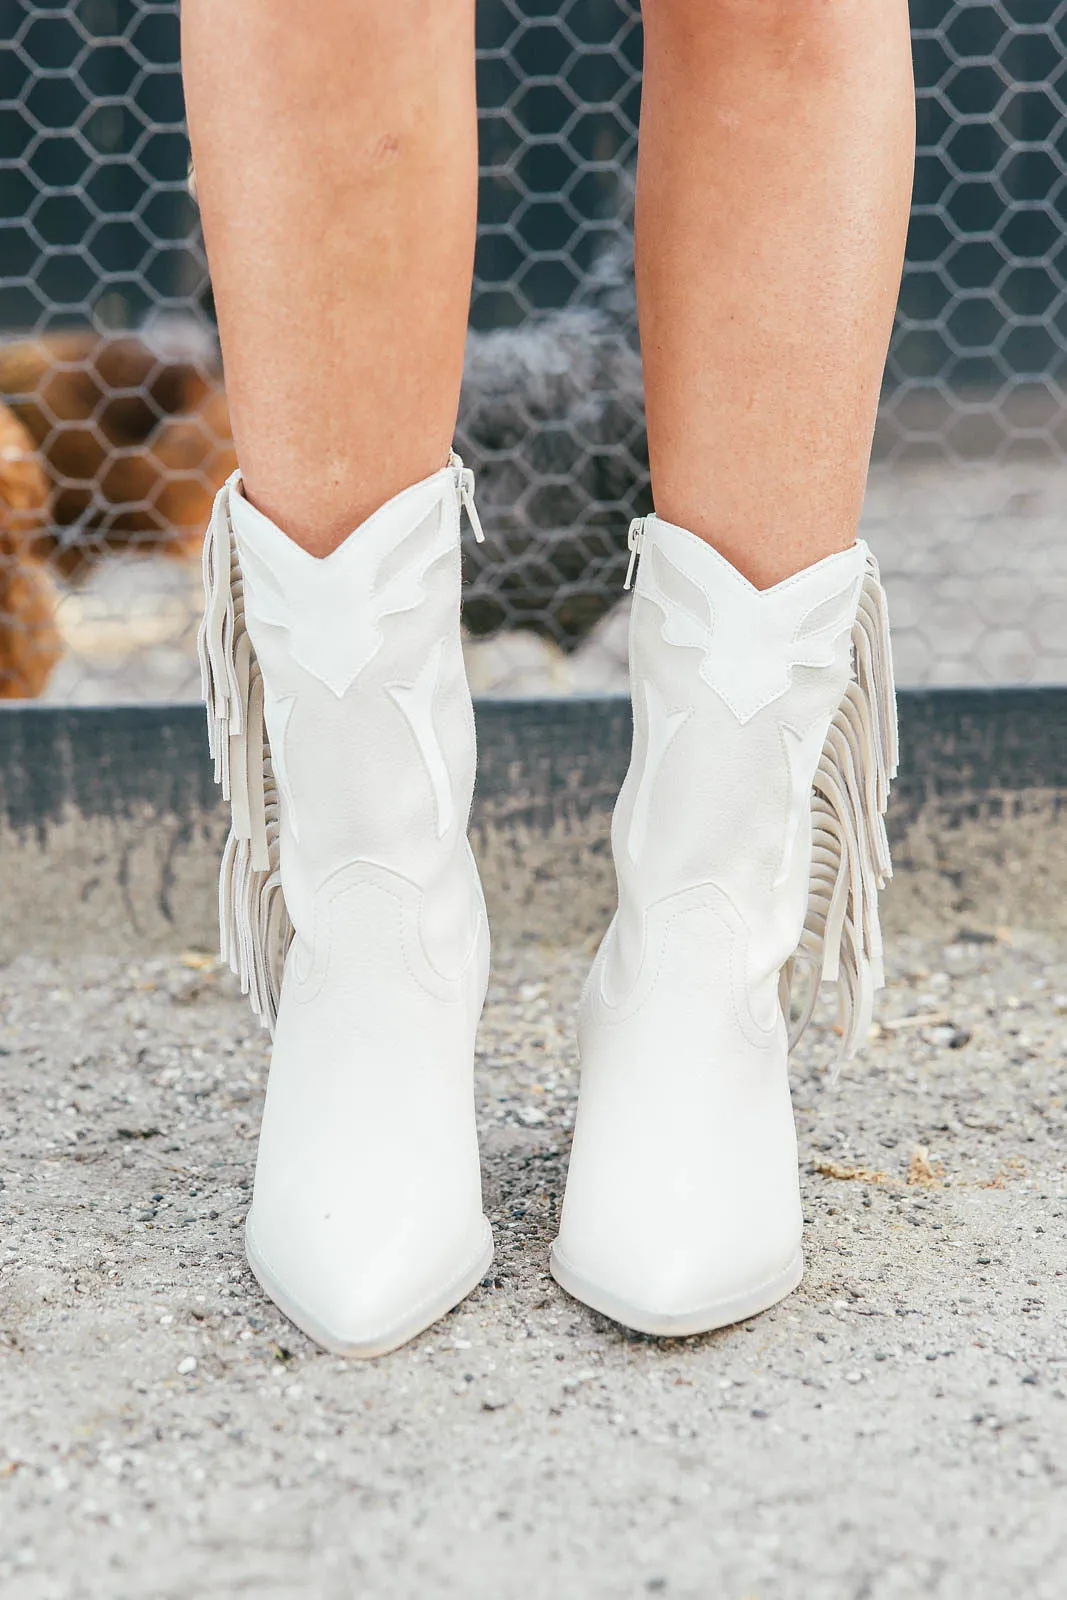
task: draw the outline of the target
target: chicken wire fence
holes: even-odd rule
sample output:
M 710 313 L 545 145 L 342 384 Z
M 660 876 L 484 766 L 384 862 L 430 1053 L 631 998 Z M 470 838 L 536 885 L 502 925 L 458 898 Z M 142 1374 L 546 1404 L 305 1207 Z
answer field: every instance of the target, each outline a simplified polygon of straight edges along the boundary
M 176 0 L 7 0 L 0 8 L 0 591 L 0 695 L 74 701 L 194 696 L 193 639 L 199 601 L 196 555 L 212 492 L 234 464 L 205 257 L 188 185 Z M 901 682 L 1067 682 L 1067 0 L 912 1 L 920 147 L 907 263 L 887 373 L 863 526 L 888 579 Z M 624 529 L 650 503 L 633 296 L 630 203 L 640 92 L 640 10 L 628 0 L 479 0 L 480 227 L 458 445 L 477 470 L 487 544 L 467 550 L 466 622 L 471 679 L 482 692 L 559 692 L 624 686 Z

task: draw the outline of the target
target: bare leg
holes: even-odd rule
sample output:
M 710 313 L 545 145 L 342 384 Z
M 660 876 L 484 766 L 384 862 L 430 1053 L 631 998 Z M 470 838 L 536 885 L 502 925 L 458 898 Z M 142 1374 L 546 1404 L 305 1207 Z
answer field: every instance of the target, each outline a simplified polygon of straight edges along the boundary
M 182 0 L 183 65 L 198 187 L 224 354 L 235 440 L 249 498 L 305 548 L 324 556 L 391 494 L 444 466 L 456 417 L 472 271 L 476 202 L 476 134 L 473 53 L 473 0 L 321 0 L 299 19 L 290 0 Z
M 645 0 L 646 61 L 637 200 L 637 276 L 654 499 L 660 516 L 701 534 L 759 587 L 766 587 L 853 541 L 861 505 L 880 382 L 900 274 L 913 164 L 914 117 L 907 0 Z

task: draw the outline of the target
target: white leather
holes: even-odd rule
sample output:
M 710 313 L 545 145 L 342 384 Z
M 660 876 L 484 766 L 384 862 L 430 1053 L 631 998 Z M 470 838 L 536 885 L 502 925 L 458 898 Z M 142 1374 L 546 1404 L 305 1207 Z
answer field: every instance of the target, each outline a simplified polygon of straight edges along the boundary
M 761 593 L 710 547 L 687 531 L 652 517 L 645 519 L 631 626 L 631 684 L 635 723 L 632 757 L 611 828 L 620 904 L 594 962 L 579 1008 L 582 1085 L 553 1272 L 568 1291 L 635 1329 L 662 1334 L 696 1333 L 762 1310 L 795 1286 L 803 1269 L 796 1143 L 787 1074 L 787 1030 L 779 999 L 779 973 L 798 946 L 808 906 L 812 784 L 828 731 L 851 676 L 851 636 L 869 556 L 862 542 Z
M 451 1308 L 485 1274 L 493 1248 L 482 1207 L 472 1084 L 474 1037 L 488 977 L 488 929 L 480 885 L 466 835 L 475 769 L 474 722 L 461 651 L 459 513 L 456 472 L 449 467 L 392 499 L 324 560 L 306 554 L 230 485 L 228 511 L 243 580 L 244 619 L 264 682 L 264 716 L 279 801 L 281 886 L 294 935 L 285 962 L 247 1238 L 250 1263 L 269 1295 L 313 1338 L 337 1353 L 372 1356 L 397 1346 Z

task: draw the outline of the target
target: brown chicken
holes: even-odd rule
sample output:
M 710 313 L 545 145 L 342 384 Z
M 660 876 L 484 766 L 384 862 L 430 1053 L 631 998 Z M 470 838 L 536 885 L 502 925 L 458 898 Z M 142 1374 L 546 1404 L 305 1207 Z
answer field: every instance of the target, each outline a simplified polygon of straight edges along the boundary
M 53 614 L 57 595 L 51 573 L 76 584 L 104 554 L 118 550 L 190 556 L 199 548 L 215 492 L 236 464 L 225 396 L 220 383 L 193 361 L 165 357 L 136 336 L 106 337 L 84 329 L 0 344 L 0 485 L 0 698 L 33 697 L 40 693 L 63 647 Z
M 46 477 L 29 432 L 10 410 L 0 404 L 0 699 L 33 698 L 40 694 L 63 649 L 55 618 L 56 591 L 47 567 L 32 551 L 48 521 L 49 495 Z
M 25 425 L 45 463 L 52 491 L 52 525 L 39 530 L 34 546 L 65 579 L 77 581 L 100 554 L 117 549 L 188 555 L 199 545 L 216 490 L 236 465 L 224 392 L 195 362 L 164 358 L 136 336 L 102 338 L 85 330 L 0 345 L 0 394 Z

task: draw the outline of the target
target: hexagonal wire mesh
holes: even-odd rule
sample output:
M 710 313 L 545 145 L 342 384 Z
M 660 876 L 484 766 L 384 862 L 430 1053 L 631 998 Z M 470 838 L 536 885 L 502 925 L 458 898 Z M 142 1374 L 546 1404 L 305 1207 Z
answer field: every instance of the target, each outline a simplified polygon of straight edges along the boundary
M 0 693 L 84 701 L 195 695 L 192 643 L 199 600 L 195 555 L 212 490 L 233 464 L 204 254 L 186 184 L 187 155 L 178 64 L 177 0 L 8 0 L 0 16 L 0 354 Z M 1067 681 L 1067 204 L 1067 0 L 912 1 L 921 144 L 907 264 L 878 428 L 864 528 L 881 557 L 894 609 L 901 682 Z M 631 0 L 480 0 L 478 26 L 482 170 L 480 235 L 458 444 L 477 469 L 488 544 L 467 551 L 469 658 L 475 688 L 513 692 L 623 687 L 624 641 L 619 597 L 626 519 L 649 504 L 632 282 L 630 200 L 640 88 L 641 20 Z

